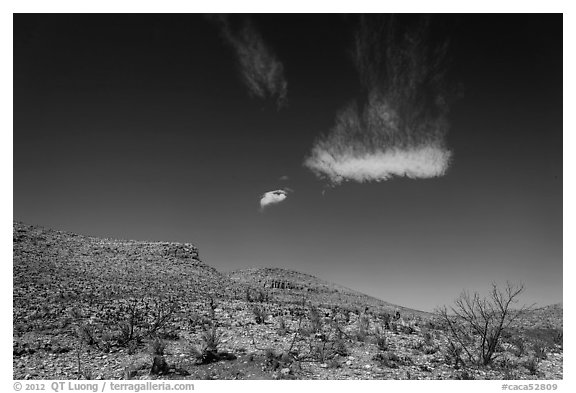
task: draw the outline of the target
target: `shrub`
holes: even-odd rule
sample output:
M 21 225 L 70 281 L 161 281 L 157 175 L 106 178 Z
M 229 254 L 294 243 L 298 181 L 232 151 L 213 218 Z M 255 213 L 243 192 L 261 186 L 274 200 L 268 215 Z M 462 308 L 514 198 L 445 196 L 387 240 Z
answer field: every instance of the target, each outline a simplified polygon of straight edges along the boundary
M 367 336 L 368 336 L 369 330 L 369 319 L 366 314 L 363 314 L 359 317 L 358 322 L 358 329 L 356 333 L 357 340 L 360 341 L 365 341 Z
M 318 310 L 315 306 L 311 306 L 308 314 L 310 322 L 310 328 L 313 333 L 321 332 L 322 328 L 322 321 Z
M 463 351 L 461 347 L 453 342 L 449 340 L 447 350 L 445 356 L 445 362 L 450 365 L 451 363 L 455 369 L 459 369 L 459 364 L 463 363 L 461 356 Z
M 254 306 L 252 309 L 256 323 L 259 324 L 263 324 L 267 318 L 267 314 L 264 308 L 259 306 Z
M 349 351 L 344 340 L 345 339 L 339 338 L 335 340 L 333 348 L 335 354 L 337 354 L 340 356 L 347 356 L 349 355 Z
M 412 348 L 416 350 L 422 350 L 425 346 L 425 342 L 422 340 L 418 340 L 413 344 Z
M 206 327 L 201 335 L 202 343 L 203 341 L 203 346 L 205 350 L 216 351 L 218 347 L 221 342 L 221 333 L 217 329 L 215 325 L 210 327 Z
M 287 329 L 285 321 L 283 317 L 280 317 L 278 323 L 278 328 L 277 333 L 279 336 L 283 336 L 286 335 L 287 331 Z
M 376 344 L 380 350 L 384 351 L 388 350 L 389 347 L 388 342 L 386 336 L 384 332 L 381 328 L 377 327 L 376 330 L 375 334 Z
M 513 345 L 512 352 L 515 356 L 520 357 L 524 355 L 526 351 L 525 342 L 523 338 L 518 337 L 518 338 L 511 340 L 509 343 Z
M 553 340 L 554 344 L 556 344 L 562 347 L 563 345 L 563 333 L 562 331 L 558 331 L 554 336 Z
M 221 358 L 218 354 L 218 347 L 221 342 L 221 334 L 215 325 L 203 325 L 203 331 L 200 337 L 201 341 L 200 346 L 190 346 L 190 350 L 192 354 L 196 359 L 197 363 L 204 364 L 217 361 Z
M 163 356 L 164 354 L 165 348 L 165 344 L 160 338 L 156 337 L 152 341 L 149 346 L 149 353 L 153 356 Z
M 537 341 L 533 343 L 532 347 L 534 351 L 535 355 L 534 356 L 538 359 L 543 360 L 547 359 L 546 350 L 547 350 L 546 346 L 543 342 L 539 341 Z
M 93 325 L 84 323 L 80 323 L 77 329 L 77 335 L 81 342 L 87 345 L 92 346 L 97 344 L 96 334 Z
M 384 329 L 390 330 L 390 324 L 392 317 L 389 313 L 384 313 L 382 317 L 384 326 Z
M 532 357 L 530 358 L 524 362 L 524 367 L 528 370 L 531 375 L 536 375 L 538 371 L 538 364 L 539 362 L 537 358 L 536 357 Z
M 434 353 L 438 352 L 440 348 L 439 347 L 438 345 L 426 345 L 424 348 L 424 353 L 428 355 L 434 354 Z
M 145 299 L 138 300 L 133 298 L 121 303 L 116 313 L 117 318 L 109 322 L 109 324 L 115 326 L 118 333 L 117 341 L 119 345 L 128 346 L 133 341 L 139 343 L 145 337 L 156 336 L 158 332 L 165 330 L 168 325 L 173 319 L 176 308 L 176 303 L 172 297 L 167 298 Z
M 450 311 L 445 307 L 441 308 L 437 313 L 448 328 L 449 338 L 452 343 L 456 343 L 464 352 L 471 363 L 479 363 L 488 366 L 493 360 L 501 339 L 502 332 L 509 328 L 511 324 L 523 314 L 528 308 L 524 307 L 514 310 L 510 306 L 517 302 L 524 289 L 523 285 L 515 286 L 508 282 L 503 291 L 499 290 L 494 283 L 488 298 L 481 298 L 477 292 L 472 295 L 464 291 L 455 302 L 455 306 L 451 307 Z
M 391 352 L 381 352 L 377 354 L 372 358 L 372 359 L 380 363 L 381 366 L 391 368 L 398 368 L 400 363 L 401 363 L 401 360 L 395 353 Z
M 428 330 L 423 333 L 424 343 L 425 344 L 429 346 L 433 345 L 434 340 L 433 342 L 434 337 L 432 333 Z
M 415 330 L 412 326 L 408 325 L 400 325 L 400 330 L 405 334 L 409 335 L 415 332 Z

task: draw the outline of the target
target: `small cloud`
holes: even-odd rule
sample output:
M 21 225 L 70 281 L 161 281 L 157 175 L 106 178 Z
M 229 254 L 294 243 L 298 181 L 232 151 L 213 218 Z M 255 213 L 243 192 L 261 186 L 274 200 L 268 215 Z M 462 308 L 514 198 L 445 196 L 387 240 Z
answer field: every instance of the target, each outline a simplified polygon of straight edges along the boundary
M 284 67 L 282 63 L 275 55 L 251 22 L 249 18 L 244 18 L 241 29 L 233 29 L 230 19 L 227 15 L 221 15 L 209 19 L 217 21 L 225 39 L 235 50 L 240 66 L 242 77 L 251 95 L 264 99 L 275 99 L 278 109 L 285 105 L 287 93 L 287 82 L 284 75 Z
M 270 205 L 277 204 L 283 201 L 287 198 L 289 190 L 278 189 L 280 190 L 269 191 L 263 194 L 260 200 L 260 211 L 263 211 L 265 207 Z

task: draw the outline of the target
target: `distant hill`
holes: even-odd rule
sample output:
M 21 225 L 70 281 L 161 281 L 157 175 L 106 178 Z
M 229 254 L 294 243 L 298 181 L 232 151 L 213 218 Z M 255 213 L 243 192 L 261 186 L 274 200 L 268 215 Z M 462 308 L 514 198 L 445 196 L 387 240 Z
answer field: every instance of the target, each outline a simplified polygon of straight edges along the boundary
M 285 302 L 298 302 L 304 299 L 309 302 L 329 308 L 336 306 L 363 310 L 367 307 L 373 311 L 393 313 L 397 310 L 404 314 L 424 315 L 428 313 L 392 304 L 340 285 L 329 282 L 308 274 L 279 268 L 259 268 L 233 271 L 226 273 L 229 278 L 239 283 L 267 290 L 272 294 L 273 299 Z

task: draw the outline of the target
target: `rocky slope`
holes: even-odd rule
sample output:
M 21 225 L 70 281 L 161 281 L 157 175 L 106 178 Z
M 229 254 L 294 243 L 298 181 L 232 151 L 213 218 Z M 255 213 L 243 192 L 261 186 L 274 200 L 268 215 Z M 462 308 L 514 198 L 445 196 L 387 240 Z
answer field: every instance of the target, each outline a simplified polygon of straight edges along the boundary
M 367 308 L 380 313 L 396 313 L 397 311 L 406 316 L 427 316 L 427 313 L 392 304 L 340 285 L 329 282 L 308 274 L 279 268 L 262 268 L 260 269 L 250 269 L 228 272 L 227 276 L 234 281 L 254 287 L 265 289 L 270 293 L 272 298 L 287 303 L 298 303 L 304 299 L 309 302 L 326 308 L 339 307 L 355 310 L 363 310 Z

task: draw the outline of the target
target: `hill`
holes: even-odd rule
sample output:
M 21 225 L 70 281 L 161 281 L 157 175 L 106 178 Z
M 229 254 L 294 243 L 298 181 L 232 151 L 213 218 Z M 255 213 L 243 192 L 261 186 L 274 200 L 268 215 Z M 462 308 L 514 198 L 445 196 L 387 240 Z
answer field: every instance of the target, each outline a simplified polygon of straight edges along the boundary
M 363 310 L 367 308 L 376 313 L 393 313 L 397 311 L 406 316 L 430 315 L 427 313 L 392 304 L 337 284 L 326 281 L 305 273 L 278 268 L 262 268 L 256 269 L 238 270 L 226 273 L 231 280 L 254 287 L 265 289 L 271 294 L 272 298 L 287 303 L 297 303 L 304 300 L 325 308 L 341 307 L 350 309 Z

